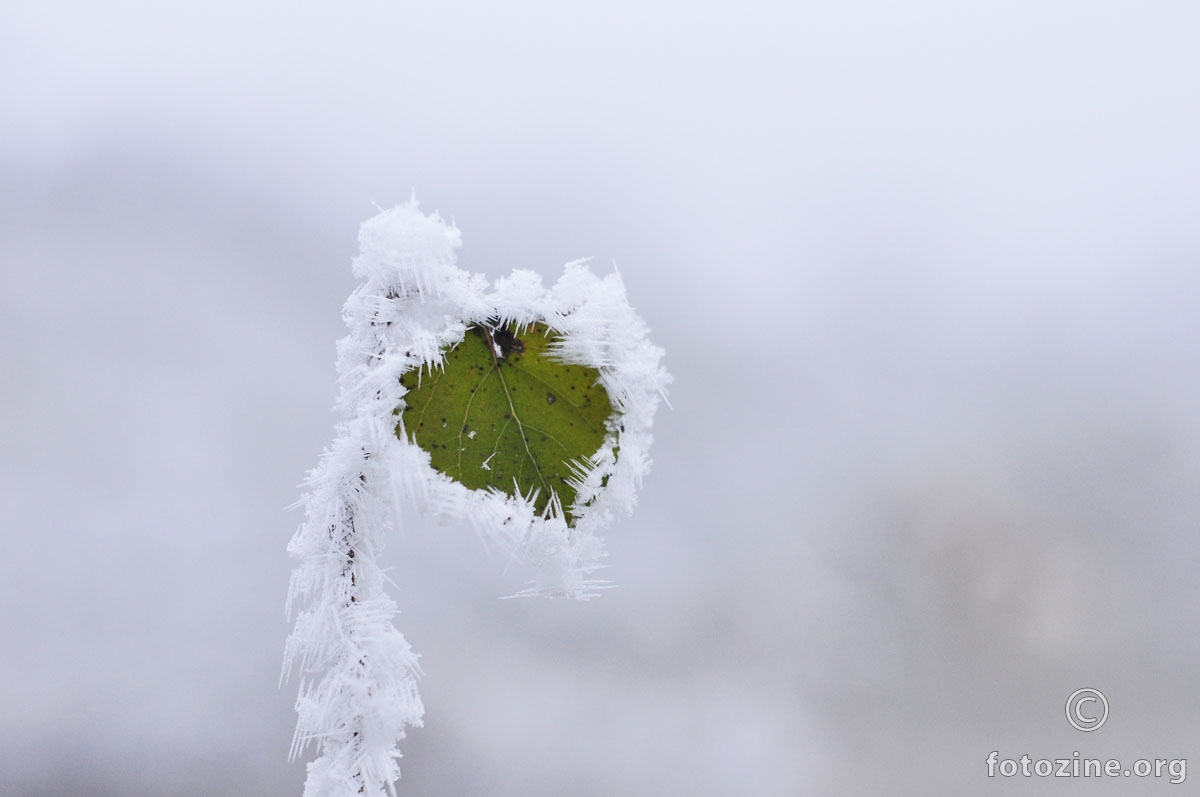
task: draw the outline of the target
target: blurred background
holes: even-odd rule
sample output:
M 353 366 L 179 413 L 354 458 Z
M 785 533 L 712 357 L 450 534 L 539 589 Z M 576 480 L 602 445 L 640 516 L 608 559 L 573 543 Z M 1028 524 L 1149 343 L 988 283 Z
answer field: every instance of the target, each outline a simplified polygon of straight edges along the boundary
M 1200 584 L 1200 317 L 1200 48 L 1200 7 L 1186 2 L 1102 2 L 590 3 L 70 3 L 6 1 L 0 9 L 0 511 L 0 796 L 300 795 L 304 762 L 287 763 L 297 683 L 277 684 L 288 623 L 283 612 L 300 481 L 332 438 L 335 352 L 360 222 L 412 194 L 463 230 L 462 266 L 495 277 L 526 267 L 552 281 L 566 261 L 590 255 L 601 273 L 617 263 L 675 378 L 637 513 L 608 532 L 610 590 L 593 602 L 505 601 L 529 576 L 483 548 L 470 530 L 407 517 L 387 552 L 404 634 L 423 656 L 426 723 L 402 744 L 402 795 L 880 795 L 1198 793 L 1199 770 L 1187 782 L 987 777 L 986 757 L 1188 758 L 1200 769 Z M 1067 725 L 1063 702 L 1079 687 L 1100 688 L 1112 707 L 1106 726 L 1086 735 Z

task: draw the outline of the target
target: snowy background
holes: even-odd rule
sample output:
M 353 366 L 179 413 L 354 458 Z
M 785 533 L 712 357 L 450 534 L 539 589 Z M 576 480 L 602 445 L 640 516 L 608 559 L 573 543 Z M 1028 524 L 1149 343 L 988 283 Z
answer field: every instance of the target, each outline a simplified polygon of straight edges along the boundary
M 283 615 L 298 484 L 333 436 L 334 352 L 360 222 L 413 192 L 463 229 L 463 267 L 497 277 L 519 266 L 552 277 L 578 256 L 616 264 L 676 377 L 637 514 L 608 531 L 611 590 L 592 603 L 504 601 L 528 576 L 485 552 L 471 531 L 410 518 L 388 549 L 404 633 L 423 657 L 426 724 L 404 742 L 402 793 L 412 795 L 903 795 L 1187 793 L 1196 782 L 987 780 L 985 756 L 1192 757 L 1200 768 L 1200 583 L 1200 146 L 1200 9 L 1187 2 L 918 3 L 566 4 L 405 3 L 161 5 L 6 2 L 0 9 L 0 458 L 0 796 L 300 795 L 304 764 L 287 762 L 296 684 L 277 685 L 288 624 Z M 1100 732 L 1080 735 L 1062 716 L 1067 695 L 1088 685 L 1106 693 L 1112 714 Z

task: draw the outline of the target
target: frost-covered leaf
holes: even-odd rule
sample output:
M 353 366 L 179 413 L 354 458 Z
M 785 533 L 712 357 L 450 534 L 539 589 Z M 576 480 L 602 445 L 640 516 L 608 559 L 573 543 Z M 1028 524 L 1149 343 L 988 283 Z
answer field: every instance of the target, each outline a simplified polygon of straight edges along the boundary
M 433 468 L 472 489 L 493 489 L 510 495 L 533 496 L 534 511 L 561 513 L 570 524 L 574 521 L 572 510 L 580 480 L 588 473 L 588 461 L 602 447 L 613 410 L 597 369 L 555 359 L 553 345 L 560 338 L 542 323 L 527 327 L 483 323 L 469 327 L 463 340 L 446 353 L 442 366 L 429 372 L 411 370 L 400 379 L 408 391 L 396 434 L 412 436 L 416 444 L 430 453 Z
M 401 739 L 422 721 L 418 658 L 393 624 L 398 609 L 384 589 L 387 578 L 377 559 L 401 506 L 411 503 L 435 519 L 469 521 L 484 537 L 537 568 L 537 576 L 522 595 L 560 595 L 587 600 L 602 585 L 590 579 L 605 557 L 601 532 L 617 515 L 630 513 L 650 462 L 651 424 L 670 376 L 661 365 L 662 350 L 650 343 L 646 326 L 627 301 L 619 273 L 596 276 L 583 261 L 569 264 L 551 288 L 533 271 L 517 271 L 493 284 L 456 266 L 459 232 L 436 216 L 421 213 L 415 202 L 376 215 L 362 226 L 354 272 L 362 281 L 344 305 L 349 334 L 338 343 L 339 407 L 343 414 L 335 441 L 306 480 L 305 518 L 288 547 L 297 560 L 289 591 L 288 610 L 299 609 L 287 647 L 287 673 L 296 668 L 301 678 L 293 756 L 312 741 L 321 753 L 309 766 L 305 797 L 394 797 Z

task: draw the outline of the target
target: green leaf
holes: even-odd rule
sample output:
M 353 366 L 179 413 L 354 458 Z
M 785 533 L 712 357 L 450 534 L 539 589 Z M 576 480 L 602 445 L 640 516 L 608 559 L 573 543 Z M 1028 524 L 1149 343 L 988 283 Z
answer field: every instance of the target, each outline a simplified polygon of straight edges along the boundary
M 562 362 L 549 356 L 556 334 L 543 323 L 524 328 L 491 324 L 468 327 L 464 340 L 445 353 L 443 368 L 425 372 L 415 371 L 404 374 L 400 380 L 408 390 L 396 434 L 408 434 L 431 455 L 432 467 L 472 489 L 494 489 L 513 496 L 517 490 L 526 498 L 536 491 L 535 510 L 544 514 L 556 494 L 568 524 L 574 521 L 570 509 L 577 495 L 571 481 L 578 478 L 588 459 L 602 447 L 613 408 L 595 368 Z

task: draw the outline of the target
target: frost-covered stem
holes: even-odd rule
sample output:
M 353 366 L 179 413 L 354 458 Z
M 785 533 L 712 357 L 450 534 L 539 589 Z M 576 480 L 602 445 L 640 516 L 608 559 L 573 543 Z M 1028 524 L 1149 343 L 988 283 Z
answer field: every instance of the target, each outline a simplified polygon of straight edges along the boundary
M 394 794 L 394 782 L 399 776 L 397 745 L 408 726 L 420 725 L 423 709 L 417 689 L 418 659 L 393 624 L 398 609 L 384 591 L 385 577 L 376 560 L 393 522 L 393 506 L 380 497 L 390 494 L 386 449 L 397 444 L 393 415 L 402 391 L 398 377 L 408 363 L 391 355 L 396 347 L 389 315 L 403 291 L 395 271 L 369 279 L 348 299 L 344 315 L 351 333 L 339 343 L 340 406 L 346 419 L 338 425 L 336 440 L 306 481 L 305 520 L 288 547 L 298 562 L 289 587 L 288 614 L 297 600 L 306 604 L 287 643 L 284 677 L 296 666 L 302 678 L 297 703 L 298 721 L 291 754 L 295 757 L 312 740 L 321 754 L 310 765 L 304 797 Z
M 353 625 L 353 611 L 362 596 L 355 570 L 356 548 L 360 535 L 356 527 L 353 506 L 348 504 L 344 506 L 345 519 L 343 528 L 331 527 L 331 548 L 341 553 L 341 577 L 347 596 L 339 611 L 345 623 L 344 628 L 347 644 L 332 670 L 350 673 L 351 682 L 360 684 L 369 677 L 368 666 L 369 655 L 359 643 L 360 630 Z M 360 712 L 348 719 L 342 732 L 343 738 L 348 730 L 351 738 L 349 753 L 352 760 L 361 761 L 363 744 L 363 717 Z M 354 767 L 347 784 L 355 792 L 361 794 L 367 793 L 369 779 L 361 767 Z M 362 689 L 369 698 L 372 692 L 370 685 Z M 366 474 L 359 474 L 358 479 L 361 483 L 366 484 Z M 326 755 L 330 752 L 325 744 Z
M 298 616 L 287 650 L 289 666 L 298 666 L 303 678 L 297 705 L 299 717 L 292 752 L 295 757 L 309 740 L 317 742 L 321 756 L 310 765 L 305 797 L 384 794 L 398 776 L 396 744 L 407 725 L 419 725 L 423 711 L 417 690 L 418 660 L 392 623 L 397 607 L 383 592 L 384 576 L 376 562 L 383 531 L 388 524 L 387 511 L 370 487 L 377 477 L 374 453 L 360 443 L 369 437 L 362 428 L 368 419 L 357 419 L 341 426 L 338 440 L 309 478 L 310 492 L 305 500 L 308 517 L 288 548 L 301 560 L 292 578 L 291 598 L 309 598 L 310 606 Z

